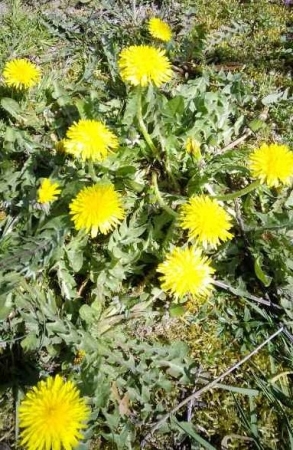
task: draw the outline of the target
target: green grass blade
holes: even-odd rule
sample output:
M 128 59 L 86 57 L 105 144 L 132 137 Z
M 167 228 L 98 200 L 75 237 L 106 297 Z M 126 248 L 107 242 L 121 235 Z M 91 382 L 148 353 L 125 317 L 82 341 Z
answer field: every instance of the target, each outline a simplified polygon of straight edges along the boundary
M 173 424 L 178 428 L 182 430 L 187 435 L 206 449 L 209 450 L 216 450 L 216 448 L 198 434 L 195 430 L 193 425 L 189 422 L 180 422 L 175 419 L 175 418 L 172 418 L 172 424 Z

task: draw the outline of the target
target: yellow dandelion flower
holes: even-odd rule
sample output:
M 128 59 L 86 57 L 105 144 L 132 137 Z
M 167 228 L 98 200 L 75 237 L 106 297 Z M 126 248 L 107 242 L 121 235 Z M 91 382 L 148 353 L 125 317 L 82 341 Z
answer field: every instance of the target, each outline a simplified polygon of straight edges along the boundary
M 148 28 L 151 35 L 151 36 L 155 38 L 163 41 L 166 42 L 170 41 L 172 38 L 172 32 L 170 26 L 159 18 L 154 17 L 149 20 Z
M 202 256 L 201 250 L 193 246 L 184 249 L 176 247 L 168 254 L 165 261 L 158 266 L 157 271 L 163 274 L 160 278 L 162 290 L 169 291 L 177 298 L 189 294 L 196 299 L 204 299 L 208 297 L 213 289 L 211 276 L 215 271 L 210 265 L 210 263 L 207 257 Z
M 258 178 L 262 184 L 266 184 L 270 187 L 277 187 L 281 184 L 290 185 L 292 181 L 293 173 L 293 153 L 287 145 L 273 144 L 263 144 L 257 149 L 253 151 L 249 158 L 249 166 L 253 177 Z
M 165 55 L 165 51 L 149 46 L 144 45 L 140 46 L 131 46 L 122 50 L 120 54 L 118 63 L 121 76 L 124 82 L 128 82 L 135 86 L 139 85 L 144 87 L 152 83 L 153 83 L 158 87 L 171 79 L 172 75 L 171 63 Z
M 205 195 L 192 197 L 185 205 L 181 206 L 180 219 L 180 223 L 183 229 L 187 229 L 189 232 L 189 238 L 194 239 L 205 246 L 210 245 L 215 248 L 221 241 L 225 241 L 232 238 L 232 234 L 228 231 L 232 226 L 231 221 L 231 217 L 217 201 L 206 196 Z
M 26 394 L 19 407 L 19 426 L 23 429 L 20 434 L 21 445 L 29 450 L 62 450 L 60 449 L 70 450 L 78 445 L 79 440 L 83 438 L 82 429 L 86 428 L 85 421 L 88 419 L 90 411 L 73 382 L 69 381 L 65 381 L 58 375 L 55 377 L 48 377 L 45 381 L 41 381 Z
M 86 356 L 86 352 L 84 350 L 80 349 L 76 352 L 73 362 L 76 365 L 80 365 L 85 357 Z
M 185 143 L 185 148 L 187 152 L 191 154 L 198 160 L 201 158 L 201 152 L 200 143 L 196 140 L 191 137 L 188 137 Z
M 98 233 L 106 234 L 117 226 L 121 220 L 123 220 L 125 213 L 122 206 L 122 201 L 119 194 L 114 189 L 112 184 L 100 182 L 90 187 L 86 187 L 82 189 L 69 205 L 71 215 L 77 230 L 84 229 L 91 232 L 91 237 L 96 237 Z
M 65 139 L 61 139 L 60 141 L 55 142 L 55 150 L 60 153 L 64 153 L 65 151 L 65 149 L 64 145 L 66 140 Z
M 68 153 L 80 158 L 85 161 L 86 160 L 101 161 L 105 159 L 110 151 L 115 150 L 118 146 L 118 139 L 103 123 L 93 120 L 82 119 L 78 122 L 73 124 L 68 130 L 66 134 L 66 138 L 63 143 L 64 149 Z
M 39 82 L 41 73 L 39 68 L 28 60 L 24 59 L 15 59 L 6 63 L 4 67 L 3 74 L 4 81 L 9 87 L 13 87 L 17 89 L 28 89 L 32 87 Z
M 61 191 L 61 190 L 58 183 L 53 183 L 49 178 L 45 178 L 42 182 L 40 187 L 37 192 L 38 193 L 38 197 L 37 201 L 40 203 L 47 203 L 56 200 Z

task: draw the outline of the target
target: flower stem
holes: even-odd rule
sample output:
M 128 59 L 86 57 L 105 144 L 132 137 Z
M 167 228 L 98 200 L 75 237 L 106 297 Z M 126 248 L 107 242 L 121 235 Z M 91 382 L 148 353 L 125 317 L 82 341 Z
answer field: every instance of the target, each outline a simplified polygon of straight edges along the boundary
M 88 172 L 90 176 L 94 182 L 98 182 L 101 180 L 96 176 L 94 167 L 93 162 L 94 161 L 90 160 L 88 162 Z
M 152 174 L 152 183 L 154 190 L 155 196 L 158 203 L 161 207 L 163 209 L 170 215 L 174 217 L 177 217 L 177 213 L 165 203 L 162 197 L 158 187 L 157 179 L 157 175 L 154 171 Z
M 20 390 L 16 385 L 13 389 L 13 393 L 15 405 L 15 439 L 16 443 L 18 441 L 19 433 L 19 413 L 20 395 Z
M 218 200 L 222 200 L 225 201 L 232 200 L 245 195 L 250 192 L 256 189 L 260 185 L 260 181 L 258 180 L 256 180 L 244 188 L 242 189 L 229 194 L 223 195 L 217 195 L 214 197 Z
M 139 126 L 139 128 L 147 144 L 151 150 L 153 154 L 153 156 L 157 157 L 158 155 L 158 151 L 155 145 L 154 144 L 152 139 L 148 132 L 147 128 L 144 122 L 142 114 L 142 91 L 140 85 L 137 90 L 137 118 Z

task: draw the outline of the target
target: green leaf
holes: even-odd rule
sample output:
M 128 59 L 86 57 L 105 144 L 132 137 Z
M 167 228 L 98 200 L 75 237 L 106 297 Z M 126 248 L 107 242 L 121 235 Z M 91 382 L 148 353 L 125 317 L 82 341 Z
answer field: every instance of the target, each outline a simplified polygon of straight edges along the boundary
M 5 320 L 13 308 L 13 306 L 11 298 L 11 294 L 8 294 L 8 296 L 5 292 L 5 295 L 1 295 L 0 298 L 0 320 Z
M 284 205 L 288 208 L 292 208 L 293 206 L 293 192 L 292 190 Z
M 268 287 L 271 283 L 273 278 L 265 274 L 261 267 L 261 257 L 259 256 L 255 259 L 254 264 L 254 270 L 257 277 L 264 285 L 264 286 Z
M 87 324 L 91 324 L 95 319 L 95 311 L 90 306 L 85 304 L 79 310 L 79 314 L 82 320 L 84 320 Z
M 2 108 L 6 111 L 12 116 L 17 119 L 19 118 L 21 109 L 20 110 L 20 106 L 14 99 L 7 97 L 5 97 L 1 99 L 1 104 Z
M 84 443 L 79 443 L 77 447 L 75 447 L 75 450 L 88 450 L 90 446 L 90 442 L 91 444 L 90 439 L 88 442 Z
M 71 266 L 74 271 L 75 272 L 79 272 L 83 265 L 83 253 L 81 250 L 73 249 L 68 251 L 67 252 L 68 258 L 70 266 Z
M 0 301 L 0 321 L 5 320 L 7 318 L 11 311 L 11 308 L 7 307 L 5 304 L 1 304 L 1 299 Z
M 75 106 L 77 107 L 79 114 L 79 115 L 81 119 L 85 119 L 87 118 L 86 109 L 86 103 L 85 99 L 79 99 L 75 101 Z
M 287 427 L 288 435 L 289 435 L 290 445 L 290 450 L 293 450 L 293 436 L 291 431 L 289 427 Z
M 24 350 L 29 351 L 37 349 L 39 346 L 39 338 L 37 337 L 35 332 L 32 332 L 28 334 L 27 335 L 21 342 L 21 346 Z
M 63 106 L 67 104 L 71 101 L 70 97 L 65 89 L 56 81 L 54 81 L 53 84 L 53 89 L 52 96 L 57 102 L 59 106 Z
M 19 134 L 15 128 L 11 127 L 8 126 L 5 131 L 4 139 L 5 141 L 10 143 L 15 142 L 18 137 Z
M 57 275 L 61 290 L 62 295 L 67 299 L 69 299 L 77 297 L 77 293 L 75 289 L 76 285 L 75 279 L 73 277 L 69 272 L 65 264 L 64 265 L 64 261 L 60 261 L 57 265 Z
M 250 396 L 255 396 L 259 395 L 260 391 L 255 389 L 241 388 L 237 387 L 223 384 L 219 383 L 217 383 L 216 388 L 218 388 L 223 389 L 228 391 Z
M 124 114 L 122 121 L 122 124 L 128 126 L 128 127 L 132 125 L 137 113 L 137 93 L 135 92 L 131 94 L 130 94 L 127 101 Z
M 166 117 L 171 117 L 173 121 L 174 120 L 176 115 L 180 117 L 183 113 L 185 108 L 183 96 L 176 96 L 167 103 L 164 108 L 162 112 Z
M 262 104 L 265 105 L 269 105 L 275 103 L 276 103 L 282 100 L 286 100 L 288 96 L 288 91 L 287 89 L 283 92 L 275 92 L 268 95 L 262 99 Z
M 248 123 L 249 128 L 254 132 L 258 131 L 263 128 L 265 127 L 265 122 L 259 119 L 255 119 Z
M 179 317 L 183 315 L 186 311 L 184 307 L 179 305 L 172 305 L 170 309 L 170 316 L 173 317 Z

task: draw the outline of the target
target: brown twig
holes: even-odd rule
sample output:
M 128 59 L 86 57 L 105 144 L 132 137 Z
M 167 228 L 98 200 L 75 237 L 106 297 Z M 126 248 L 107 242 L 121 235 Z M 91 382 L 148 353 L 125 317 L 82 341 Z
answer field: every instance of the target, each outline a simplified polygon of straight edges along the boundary
M 213 279 L 213 284 L 232 293 L 233 294 L 238 296 L 242 296 L 248 299 L 258 303 L 263 304 L 267 306 L 273 307 L 277 309 L 282 309 L 280 306 L 268 300 L 263 299 L 262 297 L 258 297 L 248 293 L 243 292 L 239 293 L 237 293 L 237 289 L 234 288 L 220 281 L 214 280 Z
M 219 154 L 220 153 L 222 153 L 235 147 L 247 139 L 252 133 L 252 131 L 251 130 L 247 130 L 243 135 L 220 150 Z
M 82 283 L 77 292 L 78 296 L 82 297 L 81 296 L 83 291 L 87 284 L 89 280 L 89 277 L 87 277 Z

